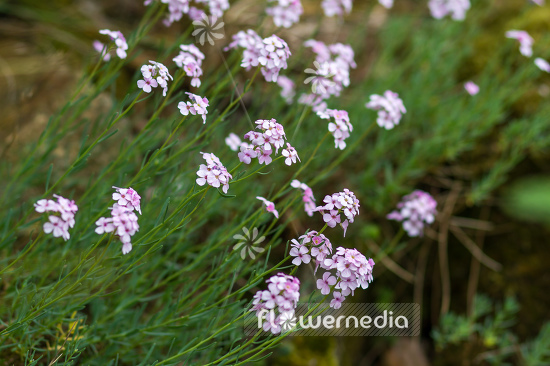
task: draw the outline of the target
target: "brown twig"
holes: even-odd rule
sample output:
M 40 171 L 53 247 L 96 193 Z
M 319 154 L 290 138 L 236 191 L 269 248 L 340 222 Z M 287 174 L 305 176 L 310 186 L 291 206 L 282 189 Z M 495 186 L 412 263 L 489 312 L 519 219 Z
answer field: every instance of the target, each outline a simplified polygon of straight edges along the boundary
M 494 229 L 494 225 L 488 221 L 479 219 L 480 220 L 463 217 L 453 216 L 450 220 L 450 225 L 456 226 L 478 230 L 487 231 L 491 231 Z M 488 207 L 487 205 L 482 207 Z
M 64 347 L 69 337 L 73 331 L 74 327 L 79 323 L 79 320 L 75 320 L 71 328 L 69 330 L 61 347 L 60 346 L 54 358 L 49 364 L 48 366 L 51 366 L 55 364 L 63 354 L 62 351 L 60 354 L 59 352 L 64 349 Z
M 414 288 L 413 299 L 415 303 L 419 304 L 421 310 L 423 303 L 423 290 L 425 277 L 425 273 L 429 254 L 431 246 L 431 242 L 429 240 L 425 240 L 422 245 L 418 256 L 418 260 L 416 268 Z
M 502 269 L 502 265 L 486 255 L 481 249 L 463 230 L 456 226 L 450 226 L 450 230 L 455 236 L 471 253 L 476 259 L 487 267 L 495 271 L 499 271 Z
M 442 293 L 440 316 L 446 315 L 450 308 L 451 290 L 450 275 L 448 261 L 448 249 L 447 251 L 449 225 L 451 216 L 461 190 L 462 184 L 459 182 L 454 183 L 445 203 L 444 208 L 439 218 L 440 222 L 440 227 L 438 237 L 438 246 Z
M 472 258 L 469 277 L 467 289 L 467 314 L 470 315 L 473 313 L 474 302 L 474 298 L 476 293 L 479 279 L 480 269 L 480 262 L 474 255 Z M 476 236 L 476 240 L 479 246 L 480 250 L 482 250 L 484 245 L 485 233 L 484 231 L 478 231 Z M 485 220 L 489 218 L 490 206 L 485 205 L 487 206 L 483 206 L 481 213 L 481 219 Z
M 407 282 L 413 284 L 415 276 L 403 268 L 391 259 L 389 256 L 386 255 L 378 259 L 386 268 Z M 380 248 L 375 243 L 371 241 L 369 246 L 371 246 L 378 255 L 380 252 Z

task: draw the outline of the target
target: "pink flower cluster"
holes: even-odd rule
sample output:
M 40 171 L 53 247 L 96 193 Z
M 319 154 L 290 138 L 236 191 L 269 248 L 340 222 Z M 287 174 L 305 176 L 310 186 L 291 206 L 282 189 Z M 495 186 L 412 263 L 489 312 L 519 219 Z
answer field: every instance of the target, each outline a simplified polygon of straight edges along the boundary
M 354 60 L 354 54 L 353 50 L 350 46 L 339 43 L 329 45 L 312 39 L 304 42 L 304 46 L 313 48 L 311 49 L 316 55 L 315 63 L 317 70 L 309 69 L 305 71 L 315 75 L 307 79 L 312 82 L 312 93 L 301 95 L 299 103 L 310 105 L 314 107 L 315 112 L 326 109 L 326 103 L 323 101 L 333 96 L 339 96 L 342 90 L 350 84 L 350 69 L 357 66 Z
M 388 90 L 385 91 L 383 96 L 377 95 L 375 94 L 370 96 L 370 101 L 365 106 L 370 109 L 377 110 L 378 112 L 377 125 L 388 130 L 399 124 L 403 114 L 406 112 L 403 102 L 399 97 L 397 93 Z
M 100 34 L 108 35 L 110 37 L 111 41 L 115 43 L 116 47 L 116 52 L 117 56 L 121 59 L 125 59 L 127 56 L 128 45 L 124 36 L 120 31 L 112 31 L 108 29 L 104 29 L 99 31 Z M 105 48 L 107 46 L 101 42 L 97 40 L 93 42 L 93 46 L 96 51 L 102 54 Z M 106 51 L 104 57 L 103 56 L 104 61 L 110 61 L 111 55 Z
M 127 188 L 120 188 L 113 186 L 116 192 L 112 194 L 112 199 L 116 201 L 119 206 L 124 207 L 131 211 L 136 210 L 141 216 L 141 210 L 140 205 L 141 197 L 134 189 L 130 187 L 126 189 Z
M 304 183 L 302 183 L 296 179 L 291 182 L 291 186 L 294 188 L 298 188 L 303 191 L 303 195 L 302 199 L 304 203 L 304 209 L 308 216 L 312 217 L 315 211 L 316 207 L 315 203 L 315 199 L 313 195 L 312 189 Z
M 275 319 L 270 319 L 262 324 L 265 332 L 270 331 L 274 334 L 280 333 L 281 329 L 281 314 L 294 311 L 300 296 L 300 282 L 298 278 L 280 273 L 279 273 L 266 281 L 268 285 L 268 290 L 260 290 L 254 295 L 253 306 L 249 311 L 255 311 L 258 317 L 265 315 L 265 310 L 278 310 L 279 314 Z
M 211 186 L 217 188 L 221 186 L 224 193 L 227 193 L 229 186 L 229 182 L 232 178 L 232 176 L 223 165 L 220 161 L 214 154 L 210 153 L 202 153 L 201 151 L 202 156 L 205 160 L 207 165 L 201 164 L 196 174 L 199 178 L 196 179 L 196 183 L 200 186 L 204 186 L 207 182 Z
M 394 0 L 378 0 L 381 5 L 388 9 L 392 8 L 394 4 Z
M 510 30 L 505 33 L 506 38 L 515 39 L 520 43 L 520 53 L 527 57 L 531 57 L 533 53 L 532 47 L 534 43 L 533 39 L 526 31 L 520 30 Z
M 281 75 L 279 75 L 277 79 L 277 83 L 281 88 L 282 89 L 280 94 L 285 100 L 288 104 L 291 104 L 296 93 L 295 92 L 295 83 L 289 78 L 285 76 Z
M 303 8 L 300 0 L 268 0 L 269 4 L 275 2 L 276 4 L 266 9 L 267 14 L 273 17 L 273 20 L 276 26 L 279 27 L 289 28 L 293 24 L 298 22 L 300 17 L 303 13 Z
M 44 223 L 43 228 L 44 232 L 47 234 L 53 233 L 53 237 L 61 237 L 66 241 L 70 239 L 69 228 L 73 228 L 75 224 L 75 215 L 78 210 L 78 208 L 74 201 L 54 194 L 54 197 L 57 198 L 57 202 L 53 200 L 45 199 L 41 199 L 34 204 L 35 212 L 42 213 L 48 212 L 52 213 L 56 213 L 59 215 L 48 215 L 48 222 Z
M 160 0 L 161 3 L 168 4 L 168 9 L 169 13 L 167 17 L 164 21 L 164 24 L 168 27 L 174 22 L 178 21 L 182 18 L 183 14 L 187 14 L 192 20 L 198 20 L 206 16 L 206 13 L 202 10 L 194 6 L 191 6 L 192 0 Z M 197 4 L 203 4 L 207 5 L 211 15 L 217 18 L 221 18 L 226 10 L 230 7 L 228 0 L 193 0 Z M 154 0 L 145 0 L 144 5 L 150 5 Z
M 430 0 L 428 4 L 431 14 L 435 19 L 440 19 L 450 14 L 453 20 L 461 21 L 465 19 L 466 13 L 469 9 L 471 5 L 469 0 Z
M 332 245 L 327 237 L 315 231 L 311 231 L 299 237 L 299 240 L 293 239 L 291 242 L 291 248 L 289 255 L 294 258 L 292 263 L 299 267 L 302 263 L 309 264 L 313 258 L 315 261 L 315 274 L 319 268 L 326 270 L 321 279 L 317 279 L 317 287 L 323 295 L 328 295 L 332 289 L 340 290 L 333 293 L 334 298 L 331 302 L 330 306 L 336 309 L 340 308 L 342 303 L 348 295 L 353 294 L 354 290 L 359 287 L 366 289 L 373 278 L 372 273 L 375 262 L 371 259 L 367 260 L 365 256 L 355 249 L 347 249 L 340 246 L 333 255 Z M 330 271 L 336 269 L 334 276 Z
M 532 45 L 533 47 L 534 42 L 533 38 L 525 31 L 521 30 L 511 30 L 506 32 L 506 38 L 516 39 L 520 44 L 520 53 L 527 57 L 531 57 L 533 54 Z M 550 73 L 550 63 L 543 58 L 537 57 L 534 61 L 535 65 L 541 70 Z M 545 4 L 536 2 L 538 5 L 542 6 Z
M 141 68 L 141 72 L 144 80 L 138 80 L 137 83 L 138 88 L 143 89 L 144 92 L 149 93 L 153 90 L 151 89 L 159 86 L 163 88 L 163 96 L 167 96 L 166 95 L 168 88 L 167 84 L 169 79 L 171 80 L 173 79 L 168 70 L 163 64 L 153 61 L 149 61 L 151 65 L 143 65 Z
M 202 68 L 202 62 L 205 58 L 204 54 L 194 45 L 192 44 L 190 45 L 180 45 L 181 52 L 173 59 L 177 66 L 182 68 L 188 77 L 192 78 L 191 82 L 191 86 L 200 87 L 201 84 L 200 77 L 203 73 Z
M 203 120 L 203 124 L 206 122 L 207 108 L 209 105 L 209 100 L 205 97 L 201 97 L 192 93 L 186 92 L 189 97 L 191 101 L 184 102 L 182 101 L 178 103 L 178 108 L 181 114 L 185 116 L 190 114 L 195 115 L 201 115 Z
M 279 215 L 278 210 L 275 209 L 275 205 L 273 202 L 269 201 L 263 197 L 259 196 L 258 196 L 255 198 L 261 201 L 262 201 L 265 207 L 267 212 L 273 213 L 273 215 L 277 218 L 279 218 Z
M 253 148 L 253 146 L 252 145 L 245 142 L 242 142 L 238 135 L 235 134 L 235 133 L 231 133 L 227 136 L 225 140 L 227 146 L 233 151 L 239 151 L 241 146 L 244 146 L 245 150 L 247 148 Z
M 134 210 L 141 214 L 140 202 L 141 198 L 137 192 L 131 188 L 123 188 L 113 187 L 115 190 L 111 198 L 117 202 L 111 208 L 111 217 L 108 218 L 102 217 L 96 222 L 97 227 L 95 232 L 100 235 L 107 233 L 114 232 L 119 238 L 123 245 L 122 252 L 124 255 L 128 253 L 132 250 L 131 238 L 139 230 L 138 217 L 134 212 Z
M 239 47 L 244 48 L 243 57 L 241 66 L 249 71 L 252 67 L 262 66 L 261 71 L 266 81 L 271 82 L 276 82 L 280 71 L 287 68 L 287 60 L 291 54 L 290 50 L 286 42 L 275 35 L 269 37 L 264 39 L 257 35 L 255 31 L 249 29 L 247 32 L 241 31 L 233 36 L 233 41 L 224 49 L 227 50 Z
M 354 193 L 347 189 L 343 189 L 345 191 L 332 194 L 333 195 L 326 195 L 323 201 L 326 205 L 316 207 L 316 211 L 320 212 L 323 216 L 323 220 L 329 227 L 333 228 L 338 224 L 344 229 L 344 237 L 350 222 L 354 223 L 354 219 L 359 213 L 360 204 Z M 340 215 L 342 212 L 345 216 L 343 222 Z
M 433 223 L 437 211 L 436 210 L 437 203 L 433 197 L 424 191 L 416 190 L 408 195 L 404 196 L 401 202 L 397 206 L 398 210 L 396 210 L 387 215 L 388 219 L 400 221 L 403 225 L 403 229 L 407 232 L 410 237 L 422 236 L 424 225 Z
M 331 17 L 335 15 L 342 16 L 351 12 L 352 8 L 352 0 L 323 0 L 321 4 L 324 12 L 327 17 Z
M 330 241 L 326 236 L 315 231 L 310 231 L 299 237 L 299 241 L 295 239 L 292 239 L 291 244 L 291 249 L 289 253 L 290 256 L 294 257 L 292 263 L 297 266 L 303 264 L 310 264 L 312 257 L 315 261 L 315 273 L 319 267 L 323 265 L 324 261 L 332 252 L 332 245 Z
M 272 161 L 273 147 L 275 147 L 275 152 L 278 153 L 278 149 L 284 146 L 286 137 L 284 129 L 282 125 L 277 123 L 275 119 L 269 120 L 256 120 L 256 128 L 262 132 L 254 131 L 250 131 L 243 136 L 251 143 L 247 145 L 241 142 L 240 151 L 238 155 L 240 161 L 246 164 L 250 164 L 253 158 L 258 158 L 259 163 L 269 165 Z M 296 163 L 296 159 L 300 160 L 296 151 L 289 143 L 286 143 L 287 147 L 283 149 L 282 155 L 286 158 L 285 163 L 290 166 L 292 163 Z
M 349 294 L 353 295 L 355 289 L 359 288 L 366 289 L 373 280 L 372 272 L 375 262 L 370 258 L 368 259 L 356 249 L 351 249 L 338 247 L 335 254 L 330 258 L 325 259 L 320 267 L 328 271 L 323 274 L 322 279 L 317 279 L 317 288 L 320 289 L 322 294 L 328 295 L 333 288 L 340 291 L 333 291 L 333 300 L 331 300 L 330 307 L 336 309 L 340 308 L 342 303 Z M 336 269 L 334 277 L 330 271 Z
M 347 111 L 343 110 L 327 109 L 323 111 L 318 111 L 317 114 L 323 119 L 329 119 L 334 118 L 334 122 L 330 122 L 328 126 L 329 132 L 334 136 L 335 142 L 335 147 L 342 150 L 347 146 L 345 141 L 350 135 L 350 133 L 353 129 Z

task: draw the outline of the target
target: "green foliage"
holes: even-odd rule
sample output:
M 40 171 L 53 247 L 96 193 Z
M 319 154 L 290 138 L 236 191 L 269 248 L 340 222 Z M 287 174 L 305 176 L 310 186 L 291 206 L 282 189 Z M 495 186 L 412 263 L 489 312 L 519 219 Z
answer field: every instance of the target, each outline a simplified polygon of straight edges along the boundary
M 550 365 L 550 323 L 546 323 L 542 328 L 537 337 L 532 341 L 525 344 L 522 348 L 522 355 L 525 361 L 526 365 L 531 366 L 543 366 Z
M 494 306 L 492 301 L 486 296 L 482 295 L 476 295 L 474 302 L 474 307 L 471 315 L 467 316 L 460 315 L 450 312 L 442 317 L 440 321 L 440 328 L 433 330 L 432 335 L 437 347 L 443 348 L 450 344 L 458 344 L 470 338 L 475 334 L 479 336 L 486 347 L 496 347 L 501 346 L 500 342 L 504 341 L 507 337 L 506 330 L 514 324 L 514 317 L 519 309 L 519 305 L 515 299 L 510 297 L 506 299 L 503 306 L 498 305 Z M 494 315 L 489 314 L 494 310 Z
M 480 340 L 484 347 L 492 350 L 479 354 L 475 360 L 484 360 L 493 365 L 511 365 L 510 359 L 521 359 L 521 364 L 528 366 L 550 365 L 550 323 L 544 324 L 536 338 L 520 345 L 517 336 L 513 333 L 512 328 L 517 322 L 517 314 L 519 310 L 519 305 L 516 299 L 512 297 L 506 297 L 504 304 L 495 304 L 486 295 L 477 295 L 474 302 L 474 309 L 470 316 L 459 315 L 451 312 L 441 318 L 439 328 L 432 331 L 432 337 L 440 349 L 476 338 Z

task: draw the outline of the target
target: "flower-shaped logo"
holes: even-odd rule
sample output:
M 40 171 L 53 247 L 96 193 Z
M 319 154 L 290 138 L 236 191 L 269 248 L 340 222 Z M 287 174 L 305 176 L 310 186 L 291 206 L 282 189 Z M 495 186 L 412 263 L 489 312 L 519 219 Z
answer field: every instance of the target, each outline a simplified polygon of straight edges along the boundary
M 293 329 L 296 325 L 297 320 L 295 316 L 294 311 L 288 311 L 286 312 L 282 312 L 280 316 L 279 321 L 281 327 L 283 331 L 289 331 Z
M 221 19 L 218 23 L 218 18 L 214 17 L 209 17 L 203 12 L 201 20 L 196 20 L 192 22 L 195 29 L 194 30 L 191 36 L 195 36 L 196 40 L 200 45 L 204 45 L 206 41 L 212 45 L 214 45 L 215 40 L 222 39 L 224 36 L 223 26 L 224 28 L 224 23 Z
M 246 259 L 247 252 L 251 259 L 255 259 L 255 255 L 254 251 L 258 253 L 261 253 L 265 251 L 265 249 L 257 246 L 265 240 L 265 236 L 258 237 L 258 229 L 254 227 L 251 233 L 246 227 L 241 228 L 245 236 L 238 234 L 234 235 L 233 238 L 240 241 L 233 247 L 233 250 L 241 250 L 240 255 L 243 260 Z
M 316 61 L 314 61 L 314 65 L 316 69 L 308 68 L 304 71 L 308 74 L 312 74 L 314 75 L 305 79 L 304 84 L 312 83 L 312 89 L 313 93 L 318 95 L 327 93 L 327 89 L 336 85 L 334 81 L 330 80 L 335 76 L 335 73 L 331 71 L 328 62 L 324 62 L 323 65 Z

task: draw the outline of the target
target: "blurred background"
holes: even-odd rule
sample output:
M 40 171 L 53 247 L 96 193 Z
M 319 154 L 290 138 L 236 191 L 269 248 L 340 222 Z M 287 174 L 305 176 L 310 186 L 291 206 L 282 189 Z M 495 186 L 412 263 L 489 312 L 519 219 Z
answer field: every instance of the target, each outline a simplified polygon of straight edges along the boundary
M 358 135 L 375 119 L 375 114 L 363 108 L 368 96 L 389 89 L 398 92 L 408 110 L 403 122 L 390 133 L 381 130 L 373 133 L 334 170 L 332 175 L 313 188 L 317 198 L 346 186 L 362 195 L 362 214 L 346 238 L 347 246 L 364 250 L 377 259 L 374 285 L 353 299 L 358 302 L 416 302 L 422 305 L 422 336 L 415 338 L 335 338 L 297 337 L 287 339 L 265 363 L 271 365 L 481 365 L 485 364 L 550 365 L 550 283 L 548 242 L 550 215 L 550 76 L 537 69 L 531 60 L 519 55 L 517 42 L 504 38 L 507 29 L 526 29 L 535 40 L 535 54 L 550 59 L 550 5 L 539 7 L 522 0 L 474 0 L 465 22 L 432 19 L 425 0 L 396 0 L 391 11 L 379 6 L 375 0 L 355 0 L 353 12 L 343 19 L 323 17 L 318 1 L 302 0 L 305 12 L 298 24 L 289 29 L 277 29 L 265 15 L 266 2 L 255 0 L 234 1 L 224 17 L 226 38 L 219 45 L 201 49 L 207 56 L 203 69 L 208 73 L 225 72 L 216 48 L 222 48 L 237 31 L 252 28 L 265 37 L 275 32 L 287 41 L 295 57 L 285 75 L 302 81 L 304 68 L 311 67 L 312 54 L 300 48 L 304 40 L 314 38 L 329 43 L 342 42 L 352 45 L 358 67 L 352 71 L 350 86 L 338 100 L 332 100 L 328 107 L 348 110 Z M 146 9 L 140 0 L 49 0 L 0 1 L 0 94 L 3 102 L 0 123 L 0 158 L 11 163 L 38 137 L 50 117 L 64 103 L 85 71 L 90 69 L 95 54 L 91 46 L 101 28 L 121 30 L 125 35 L 135 28 Z M 439 216 L 423 237 L 411 239 L 389 257 L 383 253 L 398 230 L 398 224 L 384 219 L 403 195 L 417 188 L 427 191 L 437 199 Z M 137 69 L 190 27 L 187 17 L 168 28 L 159 23 L 139 47 L 141 52 L 126 65 L 116 83 L 116 95 L 122 98 Z M 274 114 L 283 107 L 276 85 L 265 85 L 263 95 L 249 94 L 244 99 L 248 109 Z M 110 109 L 112 94 L 100 95 L 84 117 L 92 119 Z M 78 142 L 65 141 L 53 153 L 59 164 L 70 163 L 65 157 L 78 149 Z M 314 145 L 322 133 L 317 133 L 313 116 L 301 137 Z M 145 123 L 137 108 L 126 131 L 129 137 Z M 465 94 L 463 83 L 473 79 L 482 90 L 475 98 Z M 92 166 L 103 166 L 116 152 L 105 150 L 91 161 Z M 303 232 L 314 223 L 302 218 L 292 223 L 294 232 Z M 217 144 L 223 146 L 223 138 L 235 128 L 226 124 Z M 10 365 L 10 356 L 0 353 L 0 364 Z M 237 80 L 241 86 L 248 76 L 243 70 Z

